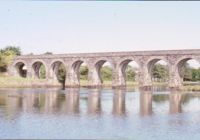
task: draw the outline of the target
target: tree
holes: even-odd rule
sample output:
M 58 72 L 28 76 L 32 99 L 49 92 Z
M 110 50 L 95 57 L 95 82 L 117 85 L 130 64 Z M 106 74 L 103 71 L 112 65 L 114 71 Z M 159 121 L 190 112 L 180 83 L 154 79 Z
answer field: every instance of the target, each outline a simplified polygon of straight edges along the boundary
M 0 72 L 6 72 L 7 70 L 8 65 L 12 62 L 12 60 L 16 54 L 16 52 L 15 52 L 11 49 L 5 49 L 4 51 L 4 49 L 0 51 Z
M 126 69 L 126 80 L 129 81 L 136 81 L 136 71 L 135 73 L 134 68 L 128 65 Z
M 6 47 L 0 51 L 3 52 L 3 53 L 8 51 L 12 51 L 14 55 L 21 55 L 21 51 L 20 47 L 12 46 L 8 46 Z
M 45 67 L 44 65 L 41 65 L 39 69 L 39 78 L 44 79 L 45 79 L 46 75 L 45 77 L 46 74 Z
M 157 80 L 162 81 L 167 81 L 169 75 L 168 72 L 167 67 L 163 65 L 159 64 L 155 64 L 152 70 L 152 77 Z
M 54 53 L 50 52 L 47 52 L 43 54 L 47 55 L 52 55 Z
M 80 79 L 83 80 L 87 80 L 88 70 L 87 66 L 81 66 L 80 69 Z
M 104 80 L 108 81 L 112 80 L 112 68 L 108 67 L 110 66 L 106 66 L 104 67 L 100 70 L 101 72 L 101 78 Z
M 183 81 L 191 81 L 192 79 L 192 75 L 191 68 L 188 63 L 184 63 L 182 67 L 180 69 L 180 77 L 183 78 Z

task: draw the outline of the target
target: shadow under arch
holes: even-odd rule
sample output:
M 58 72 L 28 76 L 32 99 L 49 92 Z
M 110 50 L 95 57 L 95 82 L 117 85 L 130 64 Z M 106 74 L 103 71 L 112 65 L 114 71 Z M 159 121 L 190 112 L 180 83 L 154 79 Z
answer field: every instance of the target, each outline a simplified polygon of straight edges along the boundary
M 72 71 L 74 78 L 74 79 L 77 85 L 78 84 L 79 86 L 83 84 L 84 86 L 84 82 L 82 83 L 81 79 L 83 76 L 83 74 L 85 79 L 88 83 L 88 67 L 87 63 L 82 60 L 76 60 L 76 61 L 72 63 L 71 69 L 73 72 Z M 83 70 L 84 71 L 86 72 L 82 72 L 82 67 L 86 68 Z
M 33 77 L 39 79 L 46 79 L 47 78 L 47 74 L 46 69 L 47 68 L 44 62 L 40 60 L 36 60 L 38 61 L 34 61 L 32 64 Z
M 197 67 L 200 68 L 200 63 L 196 58 L 190 57 L 186 57 L 184 58 L 183 58 L 178 61 L 176 66 L 178 71 L 178 75 L 180 79 L 181 84 L 183 84 L 183 81 L 189 81 L 193 79 L 187 79 L 187 76 L 186 78 L 184 77 L 186 72 L 186 69 L 190 68 L 193 69 L 197 69 L 190 66 L 190 62 L 188 61 L 192 61 L 197 62 L 195 63 L 199 66 Z
M 102 60 L 98 60 L 95 64 L 95 68 L 97 73 L 97 77 L 99 82 L 99 84 L 103 84 L 104 80 L 103 82 L 102 71 L 101 71 L 103 67 L 103 65 L 107 63 L 109 66 L 107 67 L 111 68 L 112 71 L 113 69 L 113 65 L 109 60 L 103 59 Z M 113 76 L 111 73 L 111 82 L 113 80 Z
M 27 77 L 27 67 L 25 63 L 25 62 L 20 61 L 16 63 L 15 62 L 14 66 L 16 70 L 16 75 L 20 76 L 21 77 L 25 77 L 23 78 Z
M 135 76 L 131 78 L 135 78 L 131 80 L 136 81 L 138 81 L 139 73 L 140 66 L 138 62 L 134 60 L 130 59 L 124 59 L 126 60 L 122 60 L 119 65 L 121 79 L 121 83 L 125 85 L 126 85 L 126 83 L 128 80 L 127 74 L 126 70 L 127 70 L 130 63 L 134 63 L 133 65 L 135 66 L 131 66 L 132 71 L 134 75 Z M 135 70 L 132 69 L 136 68 L 135 69 Z
M 53 61 L 50 66 L 50 76 L 53 80 L 54 82 L 63 84 L 64 85 L 65 85 L 66 73 L 66 67 L 63 61 L 59 60 L 55 60 L 57 61 Z
M 160 58 L 155 58 L 151 59 L 149 62 L 148 60 L 147 66 L 148 74 L 151 85 L 153 85 L 153 82 L 161 82 L 168 83 L 169 79 L 169 64 L 167 60 Z

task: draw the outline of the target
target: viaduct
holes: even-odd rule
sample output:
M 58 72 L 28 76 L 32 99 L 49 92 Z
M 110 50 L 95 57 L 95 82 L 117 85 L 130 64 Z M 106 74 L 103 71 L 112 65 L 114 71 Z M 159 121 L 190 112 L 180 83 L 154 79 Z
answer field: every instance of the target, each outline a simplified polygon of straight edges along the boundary
M 105 62 L 109 62 L 112 67 L 112 87 L 121 87 L 126 85 L 125 72 L 127 65 L 132 61 L 136 62 L 139 66 L 139 73 L 138 71 L 139 86 L 143 88 L 150 87 L 152 86 L 151 73 L 153 66 L 157 61 L 162 60 L 166 62 L 168 67 L 169 75 L 168 86 L 171 88 L 179 88 L 182 84 L 182 79 L 180 75 L 180 69 L 187 60 L 194 59 L 200 62 L 200 49 L 198 50 L 170 50 L 148 51 L 124 52 L 116 52 L 94 53 L 58 54 L 28 55 L 24 55 L 15 57 L 12 63 L 9 67 L 9 74 L 12 76 L 20 76 L 32 78 L 39 78 L 39 70 L 41 65 L 43 64 L 45 68 L 46 72 L 46 78 L 48 83 L 52 85 L 58 84 L 57 78 L 58 69 L 59 65 L 63 64 L 66 70 L 66 78 L 65 87 L 75 87 L 80 86 L 79 75 L 79 71 L 80 65 L 84 62 L 87 66 L 89 71 L 88 74 L 88 87 L 97 87 L 102 85 L 102 81 L 101 77 L 100 70 L 102 66 Z M 22 75 L 24 65 L 26 68 L 26 75 Z

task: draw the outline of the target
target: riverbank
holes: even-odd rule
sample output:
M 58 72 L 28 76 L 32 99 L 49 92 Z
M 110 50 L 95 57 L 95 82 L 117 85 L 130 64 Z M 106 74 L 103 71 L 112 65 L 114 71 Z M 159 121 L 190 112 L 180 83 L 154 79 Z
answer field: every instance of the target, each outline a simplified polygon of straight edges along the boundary
M 49 82 L 44 79 L 36 79 L 28 78 L 16 77 L 12 77 L 2 74 L 0 74 L 0 88 L 32 88 L 49 87 L 62 87 L 62 84 L 52 85 L 48 83 Z M 200 85 L 189 85 L 186 83 L 183 84 L 185 85 L 181 87 L 180 90 L 185 91 L 200 91 Z M 126 86 L 129 87 L 133 87 L 138 86 L 138 82 L 131 81 L 127 81 Z M 112 81 L 104 81 L 102 87 L 112 87 Z M 155 82 L 154 81 L 153 86 L 167 86 L 167 84 L 165 83 L 159 82 Z M 80 82 L 80 86 L 83 87 L 87 87 L 87 80 L 81 80 Z
M 41 87 L 46 86 L 48 85 L 44 83 L 46 83 L 46 80 L 42 79 L 36 79 L 26 78 L 16 77 L 2 76 L 1 74 L 0 79 L 0 88 L 22 88 L 37 87 Z
M 0 88 L 19 88 L 36 87 L 55 87 L 55 86 L 59 87 L 60 86 L 61 88 L 62 84 L 61 83 L 56 85 L 50 85 L 49 82 L 44 79 L 37 79 L 27 78 L 17 77 L 13 77 L 2 75 L 0 75 Z M 131 81 L 127 81 L 126 84 L 127 87 L 138 86 L 138 82 Z M 112 81 L 104 81 L 102 85 L 104 87 L 112 87 Z M 88 81 L 86 80 L 81 80 L 80 82 L 80 86 L 83 87 L 87 87 Z M 162 86 L 167 84 L 165 83 L 154 83 L 155 86 L 157 86 L 161 85 Z

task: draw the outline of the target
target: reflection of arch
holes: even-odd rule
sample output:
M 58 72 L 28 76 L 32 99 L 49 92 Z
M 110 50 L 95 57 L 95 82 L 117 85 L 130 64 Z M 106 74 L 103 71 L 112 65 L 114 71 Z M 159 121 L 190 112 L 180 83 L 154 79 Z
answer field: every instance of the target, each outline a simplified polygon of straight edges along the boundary
M 37 78 L 41 79 L 40 78 L 40 69 L 42 65 L 44 66 L 45 74 L 45 79 L 47 77 L 46 74 L 47 74 L 46 71 L 46 66 L 44 62 L 40 60 L 37 60 L 33 62 L 32 65 L 32 69 L 34 73 L 34 77 Z
M 98 79 L 100 80 L 101 83 L 103 83 L 103 79 L 102 78 L 100 70 L 101 70 L 102 66 L 104 65 L 104 63 L 108 62 L 111 66 L 113 70 L 113 64 L 109 60 L 103 59 L 102 60 L 99 60 L 95 63 L 95 68 L 97 72 Z M 113 77 L 113 76 L 112 76 Z M 112 79 L 113 79 L 113 78 Z
M 18 75 L 22 77 L 26 77 L 27 75 L 27 66 L 25 62 L 21 61 L 17 62 L 14 64 L 14 66 L 16 69 Z
M 58 80 L 59 69 L 61 65 L 62 66 L 63 64 L 64 68 L 64 72 L 66 76 L 66 68 L 64 62 L 61 60 L 56 60 L 52 62 L 50 66 L 50 77 L 54 78 L 52 79 L 57 79 Z

